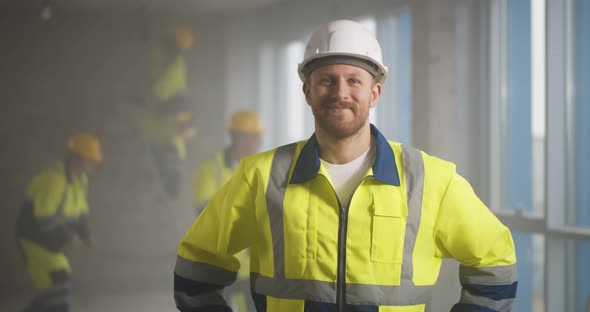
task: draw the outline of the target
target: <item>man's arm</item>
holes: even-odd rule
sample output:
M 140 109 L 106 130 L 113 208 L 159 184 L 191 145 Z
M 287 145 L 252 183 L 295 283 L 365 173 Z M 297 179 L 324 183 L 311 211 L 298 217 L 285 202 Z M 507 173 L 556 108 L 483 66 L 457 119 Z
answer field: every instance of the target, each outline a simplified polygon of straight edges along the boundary
M 222 290 L 235 281 L 240 264 L 234 255 L 240 251 L 250 246 L 255 234 L 254 195 L 251 185 L 244 173 L 244 167 L 241 163 L 232 179 L 219 192 L 215 194 L 203 212 L 195 221 L 180 243 L 174 274 L 174 295 L 177 308 L 181 311 L 231 311 L 222 296 Z
M 435 229 L 437 250 L 440 256 L 456 258 L 461 264 L 460 269 L 460 281 L 462 286 L 461 299 L 450 311 L 454 312 L 471 312 L 510 311 L 516 294 L 517 282 L 515 249 L 509 229 L 502 224 L 481 201 L 475 194 L 467 181 L 455 172 L 450 180 L 445 193 L 442 199 Z

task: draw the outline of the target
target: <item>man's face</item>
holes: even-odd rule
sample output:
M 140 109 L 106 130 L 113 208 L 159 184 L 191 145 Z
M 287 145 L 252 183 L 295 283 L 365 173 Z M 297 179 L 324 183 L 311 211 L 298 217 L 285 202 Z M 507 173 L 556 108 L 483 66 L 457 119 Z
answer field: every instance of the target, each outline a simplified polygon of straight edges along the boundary
M 355 134 L 369 122 L 369 108 L 376 106 L 381 93 L 381 85 L 375 81 L 371 74 L 365 70 L 351 65 L 336 64 L 334 65 L 327 65 L 314 70 L 309 76 L 304 84 L 303 89 L 306 99 L 312 110 L 317 127 L 332 137 L 338 139 L 350 137 Z
M 82 174 L 89 174 L 95 170 L 99 165 L 99 162 L 87 159 L 80 156 L 74 153 L 72 153 L 71 160 L 70 169 L 71 167 L 72 173 L 76 176 L 78 176 Z
M 99 163 L 95 161 L 81 158 L 80 161 L 80 168 L 82 172 L 86 174 L 90 174 L 92 172 L 98 167 Z
M 261 135 L 256 133 L 251 133 L 239 132 L 235 131 L 237 132 L 232 132 L 232 142 L 233 148 L 235 148 L 240 159 L 241 158 L 256 153 L 259 151 L 262 140 L 261 139 Z

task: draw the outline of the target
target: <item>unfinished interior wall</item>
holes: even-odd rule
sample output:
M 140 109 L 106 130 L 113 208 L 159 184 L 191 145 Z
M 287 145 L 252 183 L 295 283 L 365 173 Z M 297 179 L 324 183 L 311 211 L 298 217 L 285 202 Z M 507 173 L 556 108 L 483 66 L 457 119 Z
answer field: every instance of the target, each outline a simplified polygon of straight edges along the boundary
M 170 290 L 176 245 L 181 233 L 174 227 L 178 221 L 184 227 L 190 223 L 193 211 L 190 190 L 194 168 L 201 159 L 224 144 L 224 94 L 223 90 L 224 60 L 224 18 L 208 16 L 203 17 L 167 12 L 78 10 L 57 12 L 49 22 L 42 23 L 35 12 L 21 11 L 3 11 L 0 17 L 0 79 L 2 83 L 0 129 L 3 142 L 0 165 L 1 180 L 0 239 L 0 296 L 7 296 L 26 291 L 29 287 L 23 264 L 14 240 L 14 227 L 18 208 L 30 177 L 48 165 L 63 158 L 67 137 L 82 130 L 96 134 L 103 142 L 105 162 L 90 178 L 91 225 L 96 239 L 96 247 L 91 250 L 74 250 L 72 255 L 76 288 L 90 292 L 155 289 Z M 148 95 L 151 75 L 152 40 L 158 32 L 175 23 L 191 26 L 195 31 L 195 48 L 188 53 L 190 98 L 200 131 L 199 137 L 189 143 L 189 157 L 185 166 L 185 186 L 180 201 L 168 204 L 162 197 L 152 163 L 142 142 L 138 123 Z

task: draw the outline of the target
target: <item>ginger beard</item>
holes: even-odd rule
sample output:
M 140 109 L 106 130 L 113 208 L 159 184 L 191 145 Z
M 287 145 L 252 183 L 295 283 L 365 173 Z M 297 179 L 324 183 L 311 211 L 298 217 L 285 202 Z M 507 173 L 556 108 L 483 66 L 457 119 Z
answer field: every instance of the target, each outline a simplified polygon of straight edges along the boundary
M 335 102 L 328 99 L 312 106 L 312 110 L 317 127 L 326 134 L 335 139 L 342 139 L 353 136 L 360 131 L 360 129 L 368 123 L 370 107 L 368 103 L 364 105 L 348 101 Z
M 358 67 L 342 64 L 335 64 L 321 67 L 310 73 L 304 85 L 304 93 L 313 113 L 317 130 L 335 139 L 343 139 L 353 136 L 369 123 L 369 111 L 371 107 L 375 106 L 381 93 L 381 85 L 375 82 L 374 77 L 368 72 Z

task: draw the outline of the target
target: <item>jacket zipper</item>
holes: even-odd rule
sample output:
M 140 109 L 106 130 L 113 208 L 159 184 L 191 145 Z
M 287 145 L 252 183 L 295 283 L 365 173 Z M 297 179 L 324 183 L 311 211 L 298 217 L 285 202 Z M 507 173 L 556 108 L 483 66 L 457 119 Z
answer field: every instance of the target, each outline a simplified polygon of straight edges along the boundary
M 346 240 L 347 236 L 348 214 L 352 200 L 356 191 L 366 178 L 369 178 L 373 176 L 367 176 L 360 182 L 351 195 L 348 208 L 344 209 L 333 187 L 332 188 L 333 191 L 339 206 L 339 219 L 338 238 L 337 283 L 336 287 L 337 291 L 336 296 L 337 312 L 344 312 L 345 303 L 346 283 Z
M 345 210 L 342 206 L 339 199 L 337 198 L 339 209 L 340 214 L 339 218 L 338 243 L 338 248 L 337 281 L 337 291 L 336 295 L 337 309 L 338 312 L 343 312 L 344 310 L 345 301 L 346 281 L 345 282 L 346 274 L 346 245 L 347 225 L 348 209 Z
M 338 238 L 337 263 L 336 299 L 337 311 L 344 312 L 345 296 L 346 253 L 346 243 L 347 221 L 347 211 L 344 210 L 334 188 L 327 177 L 323 176 L 328 184 L 331 188 L 338 204 L 339 212 Z
M 339 209 L 338 245 L 337 266 L 336 303 L 338 312 L 344 312 L 344 309 L 346 300 L 345 296 L 346 292 L 346 244 L 348 220 L 348 212 L 350 209 L 350 204 L 358 187 L 363 183 L 366 178 L 374 178 L 373 174 L 363 178 L 352 193 L 349 200 L 348 206 L 346 210 L 343 208 L 334 188 L 327 177 L 325 177 L 328 183 L 331 187 L 337 201 Z

